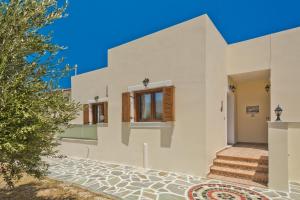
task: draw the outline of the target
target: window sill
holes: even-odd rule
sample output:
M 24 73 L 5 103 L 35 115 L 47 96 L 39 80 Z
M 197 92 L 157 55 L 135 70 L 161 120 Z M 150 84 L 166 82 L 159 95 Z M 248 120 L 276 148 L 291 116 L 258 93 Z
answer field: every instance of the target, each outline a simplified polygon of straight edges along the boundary
M 108 127 L 108 123 L 97 123 L 96 125 L 99 127 Z
M 157 128 L 170 128 L 174 125 L 170 122 L 131 122 L 130 124 L 130 128 L 135 129 L 154 128 L 152 129 Z

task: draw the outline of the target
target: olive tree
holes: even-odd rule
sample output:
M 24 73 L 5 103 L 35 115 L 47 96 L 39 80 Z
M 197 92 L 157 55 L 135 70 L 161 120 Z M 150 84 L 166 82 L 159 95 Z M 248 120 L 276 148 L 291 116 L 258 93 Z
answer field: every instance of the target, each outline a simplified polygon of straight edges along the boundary
M 0 0 L 0 173 L 6 182 L 8 186 L 13 187 L 15 181 L 21 178 L 24 173 L 34 176 L 38 178 L 44 176 L 47 170 L 47 164 L 43 161 L 43 157 L 56 154 L 55 148 L 57 144 L 56 139 L 56 134 L 62 132 L 64 127 L 68 126 L 69 122 L 74 119 L 78 110 L 78 105 L 64 96 L 62 91 L 58 89 L 58 83 L 61 78 L 67 75 L 71 68 L 70 66 L 62 66 L 62 59 L 58 58 L 58 52 L 64 49 L 64 48 L 52 42 L 51 24 L 55 21 L 65 16 L 66 3 L 60 7 L 56 0 Z

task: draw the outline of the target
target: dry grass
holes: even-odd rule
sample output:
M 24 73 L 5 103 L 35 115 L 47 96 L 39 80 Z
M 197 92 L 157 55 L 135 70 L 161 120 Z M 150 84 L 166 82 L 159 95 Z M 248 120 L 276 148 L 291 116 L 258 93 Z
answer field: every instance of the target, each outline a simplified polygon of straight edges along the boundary
M 38 180 L 30 176 L 24 176 L 20 181 L 16 183 L 15 188 L 16 189 L 10 190 L 7 189 L 5 184 L 0 177 L 0 199 L 3 200 L 112 200 L 112 199 L 103 195 L 96 194 L 86 190 L 80 188 L 73 185 L 69 185 L 64 183 L 46 178 L 42 180 Z

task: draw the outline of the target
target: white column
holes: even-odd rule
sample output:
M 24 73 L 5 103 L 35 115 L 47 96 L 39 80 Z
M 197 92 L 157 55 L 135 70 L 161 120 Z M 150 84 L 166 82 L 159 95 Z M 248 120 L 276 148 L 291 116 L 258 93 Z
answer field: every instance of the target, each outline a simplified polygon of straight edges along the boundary
M 148 168 L 148 145 L 149 144 L 145 143 L 143 145 L 143 166 L 144 168 Z
M 282 191 L 288 191 L 289 187 L 288 182 L 288 175 L 289 177 L 288 170 L 288 123 L 284 122 L 270 122 L 268 130 L 268 137 L 269 159 L 269 185 L 268 183 L 269 188 Z
M 89 104 L 89 124 L 91 125 L 93 121 L 92 108 L 92 104 Z

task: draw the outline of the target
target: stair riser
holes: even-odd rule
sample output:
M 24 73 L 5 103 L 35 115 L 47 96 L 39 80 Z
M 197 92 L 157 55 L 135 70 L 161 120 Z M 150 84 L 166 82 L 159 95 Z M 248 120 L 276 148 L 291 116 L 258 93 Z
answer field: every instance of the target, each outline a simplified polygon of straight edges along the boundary
M 257 187 L 261 187 L 265 188 L 268 184 L 267 182 L 265 183 L 249 180 L 243 179 L 237 179 L 235 178 L 222 176 L 209 173 L 207 177 L 210 178 L 219 180 L 223 180 L 224 181 L 236 183 L 244 185 L 248 185 Z
M 254 176 L 253 181 L 263 183 L 268 183 L 268 178 L 255 178 Z
M 268 167 L 258 167 L 260 166 L 256 167 L 252 166 L 242 165 L 227 163 L 217 162 L 216 161 L 212 164 L 215 166 L 226 167 L 237 169 L 252 170 L 254 170 L 258 172 L 263 172 L 267 173 L 268 171 Z
M 229 160 L 234 161 L 240 161 L 253 163 L 254 162 L 265 165 L 268 165 L 268 159 L 254 159 L 250 158 L 236 157 L 229 156 L 217 155 L 217 159 Z
M 268 179 L 267 177 L 265 178 L 257 178 L 250 175 L 242 174 L 227 172 L 216 170 L 211 169 L 211 174 L 220 175 L 222 176 L 235 178 L 248 180 L 252 181 L 250 180 L 264 184 L 268 183 Z
M 268 173 L 268 167 L 262 167 L 258 166 L 256 170 L 258 172 Z
M 243 174 L 236 173 L 232 172 L 228 172 L 222 171 L 211 169 L 211 173 L 214 174 L 224 176 L 236 178 L 250 180 L 252 179 L 252 176 L 251 175 Z

